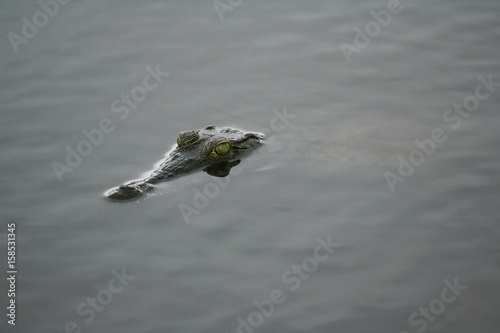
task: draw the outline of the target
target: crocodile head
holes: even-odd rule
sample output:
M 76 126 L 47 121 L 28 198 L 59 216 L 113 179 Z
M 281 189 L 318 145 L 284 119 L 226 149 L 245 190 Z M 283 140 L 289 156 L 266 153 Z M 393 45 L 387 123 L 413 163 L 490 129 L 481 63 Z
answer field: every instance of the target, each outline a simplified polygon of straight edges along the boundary
M 188 131 L 180 132 L 177 142 L 177 146 L 170 154 L 160 167 L 159 178 L 171 178 L 202 169 L 211 175 L 222 177 L 227 175 L 231 167 L 239 163 L 239 160 L 252 152 L 262 144 L 263 135 L 255 133 L 247 133 L 231 128 L 220 128 L 212 125 L 203 129 L 192 131 Z
M 200 170 L 204 171 L 213 176 L 224 177 L 228 175 L 231 168 L 239 163 L 241 158 L 246 156 L 262 145 L 263 135 L 256 133 L 247 133 L 231 128 L 220 128 L 212 125 L 203 129 L 180 132 L 176 147 L 151 175 L 144 179 L 127 183 L 109 191 L 107 195 L 111 201 L 125 201 L 135 199 L 145 192 L 153 189 L 153 185 L 177 177 Z

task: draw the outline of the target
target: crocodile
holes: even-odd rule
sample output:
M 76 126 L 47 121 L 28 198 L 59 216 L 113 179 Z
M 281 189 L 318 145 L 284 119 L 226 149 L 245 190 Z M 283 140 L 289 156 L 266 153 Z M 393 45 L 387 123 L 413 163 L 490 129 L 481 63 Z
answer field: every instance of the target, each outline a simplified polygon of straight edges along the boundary
M 154 189 L 154 185 L 163 182 L 201 170 L 205 171 L 210 175 L 218 177 L 224 177 L 228 175 L 231 168 L 240 163 L 241 158 L 245 157 L 263 144 L 264 135 L 257 133 L 248 133 L 235 129 L 211 125 L 202 129 L 191 131 L 180 132 L 177 141 L 177 145 L 157 169 L 144 179 L 131 181 L 108 191 L 106 195 L 110 201 L 121 202 L 136 200 L 145 193 Z

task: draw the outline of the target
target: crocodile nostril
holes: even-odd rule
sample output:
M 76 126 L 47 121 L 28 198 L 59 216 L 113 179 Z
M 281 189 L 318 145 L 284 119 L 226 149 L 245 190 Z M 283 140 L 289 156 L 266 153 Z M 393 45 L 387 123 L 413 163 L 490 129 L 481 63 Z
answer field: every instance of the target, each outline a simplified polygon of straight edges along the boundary
M 264 138 L 264 136 L 259 134 L 252 133 L 248 133 L 243 136 L 248 139 L 249 138 L 251 138 L 259 140 L 263 140 Z

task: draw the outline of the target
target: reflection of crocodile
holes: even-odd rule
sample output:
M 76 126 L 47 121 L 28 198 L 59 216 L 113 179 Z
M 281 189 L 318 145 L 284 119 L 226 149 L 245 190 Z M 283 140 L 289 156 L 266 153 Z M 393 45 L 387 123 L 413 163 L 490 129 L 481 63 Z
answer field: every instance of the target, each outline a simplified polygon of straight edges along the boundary
M 152 190 L 155 184 L 197 171 L 202 169 L 209 174 L 213 176 L 223 177 L 228 175 L 231 168 L 239 163 L 241 158 L 247 155 L 260 146 L 264 137 L 260 134 L 254 133 L 245 133 L 241 131 L 229 128 L 218 128 L 214 126 L 209 126 L 201 130 L 181 132 L 177 140 L 177 146 L 151 175 L 142 180 L 133 181 L 110 190 L 107 194 L 108 200 L 121 202 L 136 199 L 146 191 Z

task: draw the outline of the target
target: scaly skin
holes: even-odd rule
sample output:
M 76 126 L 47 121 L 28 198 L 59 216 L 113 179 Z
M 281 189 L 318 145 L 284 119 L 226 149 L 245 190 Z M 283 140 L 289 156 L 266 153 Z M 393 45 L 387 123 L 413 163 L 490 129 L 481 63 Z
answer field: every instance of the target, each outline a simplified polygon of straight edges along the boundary
M 123 202 L 137 199 L 146 192 L 153 190 L 155 185 L 202 169 L 211 175 L 221 177 L 227 176 L 231 168 L 239 163 L 241 158 L 249 154 L 262 145 L 263 135 L 255 133 L 245 133 L 241 131 L 229 128 L 218 128 L 212 125 L 200 130 L 181 132 L 177 141 L 178 145 L 161 164 L 159 168 L 144 179 L 129 182 L 108 191 L 107 196 L 110 201 Z

